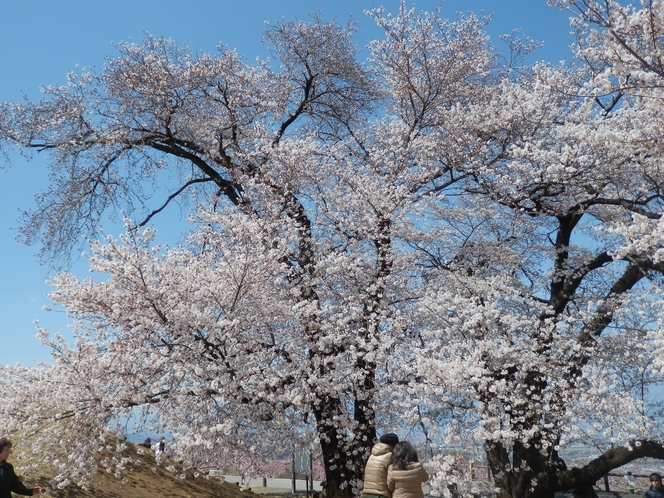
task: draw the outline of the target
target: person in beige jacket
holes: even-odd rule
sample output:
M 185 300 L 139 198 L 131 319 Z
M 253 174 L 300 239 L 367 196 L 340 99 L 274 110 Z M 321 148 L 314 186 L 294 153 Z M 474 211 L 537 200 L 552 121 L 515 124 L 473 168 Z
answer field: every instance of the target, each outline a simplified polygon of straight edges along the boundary
M 365 468 L 364 477 L 364 486 L 362 496 L 364 498 L 378 498 L 382 497 L 391 498 L 392 494 L 387 487 L 387 470 L 391 460 L 393 447 L 400 441 L 396 433 L 385 433 L 373 447 Z
M 387 486 L 392 494 L 392 498 L 423 498 L 422 483 L 427 482 L 429 478 L 427 473 L 418 459 L 417 453 L 411 443 L 404 441 L 398 443 L 394 448 L 392 455 L 391 462 L 387 474 Z

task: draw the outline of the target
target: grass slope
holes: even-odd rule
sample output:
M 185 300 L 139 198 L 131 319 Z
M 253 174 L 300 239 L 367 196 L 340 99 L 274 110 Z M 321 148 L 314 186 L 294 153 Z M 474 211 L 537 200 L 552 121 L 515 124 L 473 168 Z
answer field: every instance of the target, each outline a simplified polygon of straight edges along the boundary
M 193 471 L 182 472 L 181 466 L 171 461 L 162 461 L 158 464 L 153 453 L 146 449 L 143 454 L 139 454 L 138 447 L 131 445 L 125 451 L 136 463 L 127 467 L 120 479 L 99 470 L 93 477 L 93 484 L 89 490 L 82 489 L 77 486 L 71 485 L 63 489 L 48 489 L 49 495 L 58 498 L 152 498 L 156 497 L 173 498 L 254 498 L 259 496 L 249 491 L 242 491 L 236 484 L 222 483 L 217 479 L 208 479 L 202 474 L 196 477 Z M 46 489 L 52 476 L 45 472 L 37 474 L 26 474 L 20 477 L 27 486 L 40 485 Z M 171 472 L 165 467 L 175 467 L 175 471 Z M 17 455 L 16 466 L 20 461 L 20 455 Z

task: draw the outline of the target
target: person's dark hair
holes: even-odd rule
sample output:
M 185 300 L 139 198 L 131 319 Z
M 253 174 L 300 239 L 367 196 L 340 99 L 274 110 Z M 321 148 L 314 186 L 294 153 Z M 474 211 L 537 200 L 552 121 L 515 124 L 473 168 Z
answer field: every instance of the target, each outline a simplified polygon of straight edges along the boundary
M 661 477 L 660 474 L 656 473 L 652 473 L 651 475 L 650 473 L 649 479 L 652 483 L 653 480 L 657 480 L 661 481 Z
M 7 446 L 12 447 L 13 445 L 11 441 L 7 438 L 3 437 L 1 438 L 0 439 L 0 452 L 2 452 Z
M 419 462 L 417 452 L 410 442 L 406 441 L 403 441 L 396 444 L 393 450 L 391 460 L 391 465 L 398 470 L 406 470 L 409 462 Z

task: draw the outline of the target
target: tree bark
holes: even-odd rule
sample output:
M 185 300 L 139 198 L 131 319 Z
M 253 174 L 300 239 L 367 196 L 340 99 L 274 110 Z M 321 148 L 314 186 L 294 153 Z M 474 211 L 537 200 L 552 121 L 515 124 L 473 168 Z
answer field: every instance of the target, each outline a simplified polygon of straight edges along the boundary
M 551 461 L 542 455 L 537 456 L 534 451 L 521 456 L 522 468 L 513 468 L 509 461 L 509 452 L 501 443 L 486 442 L 485 449 L 491 470 L 495 476 L 494 481 L 498 489 L 496 498 L 553 498 L 556 492 L 574 490 L 575 496 L 581 497 L 592 496 L 592 485 L 611 471 L 637 459 L 647 457 L 664 460 L 664 446 L 661 441 L 647 440 L 631 441 L 621 448 L 612 448 L 582 467 L 566 469 L 562 460 Z
M 375 428 L 373 414 L 364 414 L 362 418 L 363 423 L 358 424 L 352 440 L 348 439 L 343 429 L 336 426 L 333 421 L 335 413 L 342 413 L 341 400 L 334 398 L 329 398 L 319 405 L 321 409 L 316 409 L 317 427 L 320 439 L 326 480 L 323 486 L 323 494 L 328 498 L 350 498 L 354 497 L 353 484 L 359 482 L 363 477 L 365 459 L 366 441 L 372 442 L 375 437 Z

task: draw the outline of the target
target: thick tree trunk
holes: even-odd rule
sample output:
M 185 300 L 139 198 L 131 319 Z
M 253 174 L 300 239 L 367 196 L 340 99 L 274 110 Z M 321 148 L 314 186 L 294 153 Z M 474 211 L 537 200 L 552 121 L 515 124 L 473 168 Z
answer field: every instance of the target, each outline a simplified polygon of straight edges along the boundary
M 485 443 L 485 450 L 497 489 L 497 498 L 553 498 L 555 492 L 574 490 L 574 497 L 591 497 L 593 484 L 612 470 L 639 458 L 648 457 L 664 460 L 664 446 L 661 442 L 649 440 L 630 441 L 623 447 L 610 449 L 583 467 L 566 469 L 563 461 L 554 454 L 547 457 L 537 451 L 529 451 L 534 445 L 525 448 L 515 445 L 512 454 L 514 465 L 510 464 L 509 453 L 502 444 L 490 441 Z
M 553 498 L 557 487 L 557 472 L 564 468 L 564 463 L 554 451 L 544 454 L 538 450 L 539 441 L 533 441 L 528 445 L 516 443 L 510 452 L 503 444 L 487 440 L 485 444 L 485 450 L 497 489 L 497 498 Z
M 530 488 L 532 476 L 531 472 L 517 471 L 508 473 L 495 480 L 497 491 L 496 498 L 554 498 L 554 490 L 540 488 L 536 485 L 534 488 Z
M 354 496 L 353 487 L 362 480 L 364 468 L 367 443 L 371 445 L 375 438 L 375 427 L 373 411 L 365 403 L 358 404 L 355 408 L 354 415 L 360 418 L 355 420 L 357 424 L 353 439 L 348 439 L 343 430 L 334 423 L 334 415 L 343 413 L 340 400 L 328 398 L 325 403 L 321 403 L 322 409 L 315 410 L 325 472 L 325 481 L 323 495 L 329 498 L 350 498 Z

